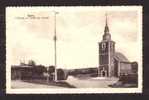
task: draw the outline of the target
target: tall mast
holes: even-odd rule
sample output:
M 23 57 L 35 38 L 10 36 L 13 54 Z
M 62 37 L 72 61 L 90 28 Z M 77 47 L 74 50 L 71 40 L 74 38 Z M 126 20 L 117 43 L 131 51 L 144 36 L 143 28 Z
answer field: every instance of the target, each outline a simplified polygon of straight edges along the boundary
M 56 42 L 57 42 L 56 29 L 56 14 L 58 14 L 58 12 L 54 11 L 54 50 L 55 54 L 54 52 L 55 62 L 55 75 L 54 80 L 57 81 L 57 47 L 55 46 L 57 46 Z

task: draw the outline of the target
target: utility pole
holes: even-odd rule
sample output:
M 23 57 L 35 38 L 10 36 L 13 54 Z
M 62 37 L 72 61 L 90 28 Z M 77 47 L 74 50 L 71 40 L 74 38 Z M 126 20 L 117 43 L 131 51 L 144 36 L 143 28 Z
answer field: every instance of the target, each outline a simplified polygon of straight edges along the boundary
M 56 15 L 59 13 L 55 11 L 54 12 L 54 48 L 55 54 L 54 52 L 55 62 L 55 75 L 54 79 L 56 83 L 57 81 L 57 47 L 55 46 L 57 46 L 56 42 L 57 42 L 56 29 Z

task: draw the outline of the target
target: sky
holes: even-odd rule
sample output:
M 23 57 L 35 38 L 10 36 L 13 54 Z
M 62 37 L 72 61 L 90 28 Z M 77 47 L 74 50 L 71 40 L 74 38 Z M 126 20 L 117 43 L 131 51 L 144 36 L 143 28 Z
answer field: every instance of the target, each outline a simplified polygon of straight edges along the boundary
M 54 65 L 54 43 L 53 39 L 54 35 L 54 11 L 60 12 L 57 14 L 56 21 L 57 45 L 57 67 L 69 69 L 74 68 L 93 67 L 97 67 L 99 58 L 98 55 L 98 42 L 101 42 L 104 32 L 105 22 L 105 14 L 107 13 L 108 20 L 108 24 L 112 40 L 116 42 L 116 51 L 122 53 L 131 61 L 137 61 L 139 62 L 142 55 L 141 41 L 142 33 L 140 33 L 141 29 L 141 10 L 135 7 L 6 7 L 6 43 L 7 63 L 10 63 L 10 65 L 18 64 L 22 61 L 27 62 L 32 59 L 38 64 L 46 65 L 46 66 L 50 65 Z

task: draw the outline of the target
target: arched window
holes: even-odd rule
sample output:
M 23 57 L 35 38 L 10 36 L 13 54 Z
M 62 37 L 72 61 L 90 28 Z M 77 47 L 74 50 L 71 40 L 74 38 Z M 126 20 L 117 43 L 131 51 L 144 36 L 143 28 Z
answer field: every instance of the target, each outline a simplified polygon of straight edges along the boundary
M 105 50 L 106 47 L 106 43 L 103 43 L 101 44 L 102 50 Z

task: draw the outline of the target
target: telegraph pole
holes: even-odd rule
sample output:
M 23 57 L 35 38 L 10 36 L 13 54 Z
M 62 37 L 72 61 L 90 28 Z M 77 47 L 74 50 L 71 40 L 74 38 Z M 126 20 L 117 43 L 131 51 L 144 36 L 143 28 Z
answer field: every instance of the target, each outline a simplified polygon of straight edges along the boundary
M 56 42 L 57 42 L 56 29 L 56 15 L 59 13 L 55 11 L 54 12 L 54 50 L 55 54 L 54 52 L 55 62 L 55 75 L 54 79 L 57 83 L 57 47 L 55 46 L 57 46 Z

